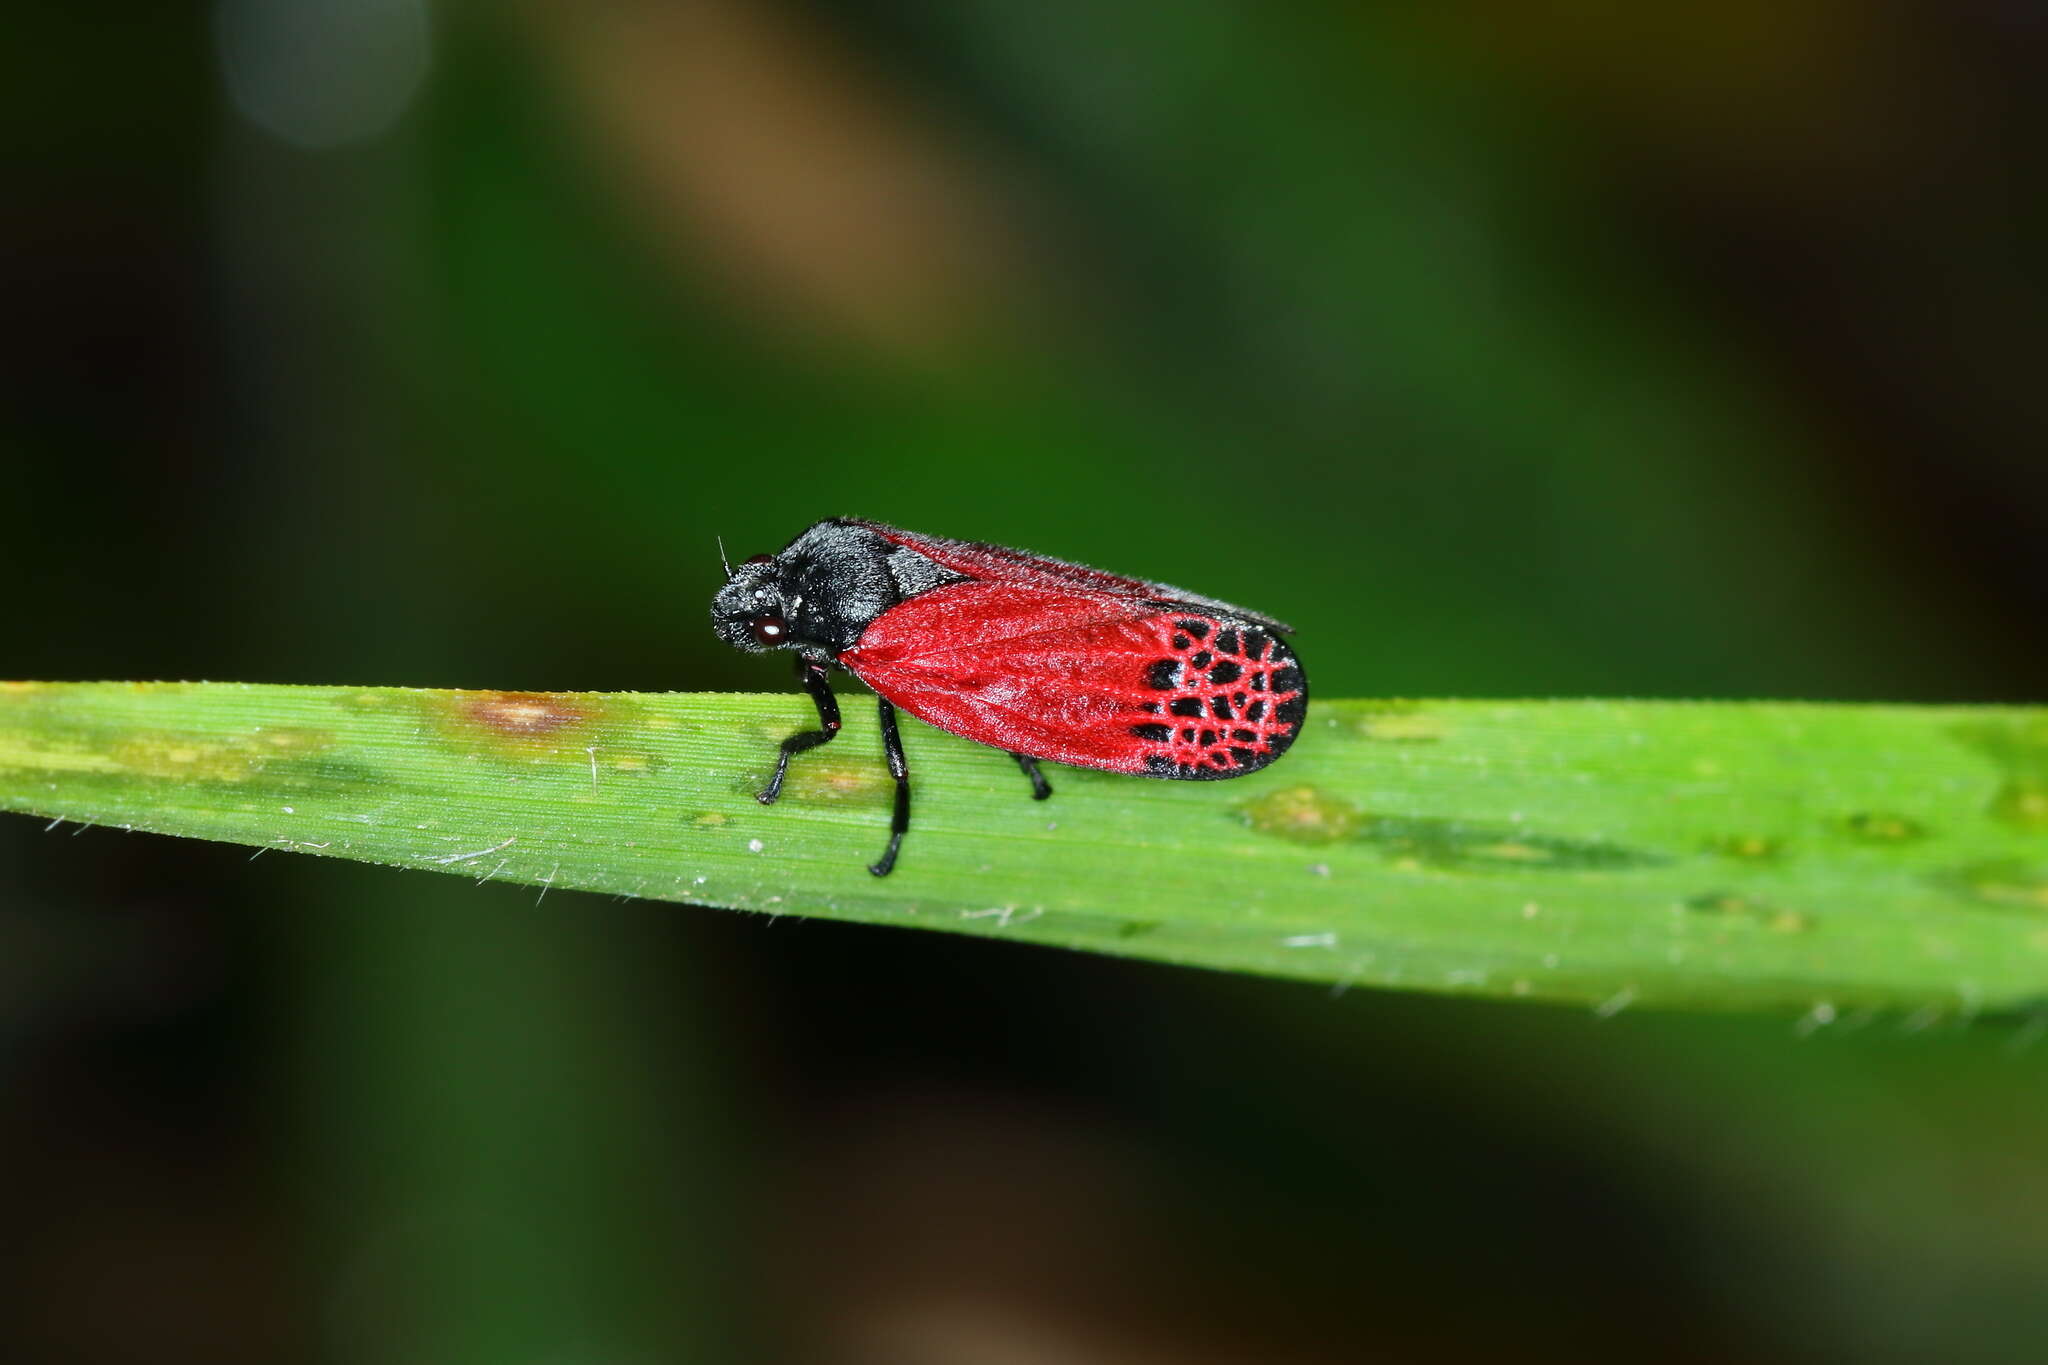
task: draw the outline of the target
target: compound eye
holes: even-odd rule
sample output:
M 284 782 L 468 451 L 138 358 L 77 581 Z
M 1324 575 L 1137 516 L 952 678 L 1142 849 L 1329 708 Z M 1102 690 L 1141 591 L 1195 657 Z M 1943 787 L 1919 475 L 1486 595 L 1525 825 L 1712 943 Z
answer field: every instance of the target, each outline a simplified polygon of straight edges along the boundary
M 743 561 L 743 565 L 761 565 L 774 563 L 775 556 L 763 553 L 751 556 Z
M 752 618 L 749 623 L 752 632 L 757 640 L 763 645 L 774 646 L 784 642 L 787 632 L 787 623 L 780 615 L 764 614 Z

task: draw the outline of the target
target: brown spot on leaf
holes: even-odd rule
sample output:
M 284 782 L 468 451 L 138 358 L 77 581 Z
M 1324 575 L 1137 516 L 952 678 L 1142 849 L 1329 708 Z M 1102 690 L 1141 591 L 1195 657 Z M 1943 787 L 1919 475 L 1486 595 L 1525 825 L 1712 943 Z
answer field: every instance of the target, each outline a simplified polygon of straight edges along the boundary
M 884 791 L 893 788 L 893 781 L 880 766 L 859 756 L 842 753 L 826 757 L 813 751 L 792 763 L 787 776 L 784 793 L 804 802 L 869 802 Z
M 593 716 L 586 699 L 566 694 L 507 692 L 460 693 L 457 705 L 459 715 L 468 722 L 509 737 L 526 738 L 548 735 L 584 722 Z
M 488 760 L 519 765 L 541 764 L 560 769 L 555 775 L 581 784 L 583 795 L 602 797 L 606 782 L 662 768 L 660 752 L 642 743 L 639 707 L 630 699 L 600 694 L 497 691 L 436 691 L 409 694 L 407 699 L 436 731 L 441 742 L 471 761 Z M 629 775 L 618 763 L 629 757 L 646 765 Z

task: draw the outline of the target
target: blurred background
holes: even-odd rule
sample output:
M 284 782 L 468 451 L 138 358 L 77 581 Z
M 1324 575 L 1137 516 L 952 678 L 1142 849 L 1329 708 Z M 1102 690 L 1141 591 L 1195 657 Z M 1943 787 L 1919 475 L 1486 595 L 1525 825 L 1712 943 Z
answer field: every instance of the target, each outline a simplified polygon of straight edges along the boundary
M 17 9 L 0 52 L 6 629 L 0 674 L 567 689 L 783 689 L 782 669 L 719 647 L 705 618 L 721 533 L 735 556 L 776 548 L 819 516 L 852 513 L 1158 577 L 1288 616 L 1323 695 L 1626 695 L 2038 701 L 2048 695 L 2048 301 L 2044 293 L 2048 8 L 2032 0 L 1723 0 L 1712 6 L 923 0 L 159 0 Z M 1648 1359 L 1755 1362 L 2040 1360 L 2048 1337 L 2048 1045 L 2039 1028 L 1589 1015 L 1253 981 L 941 936 L 610 901 L 7 819 L 0 830 L 0 1358 L 28 1362 L 766 1362 L 925 1365 Z

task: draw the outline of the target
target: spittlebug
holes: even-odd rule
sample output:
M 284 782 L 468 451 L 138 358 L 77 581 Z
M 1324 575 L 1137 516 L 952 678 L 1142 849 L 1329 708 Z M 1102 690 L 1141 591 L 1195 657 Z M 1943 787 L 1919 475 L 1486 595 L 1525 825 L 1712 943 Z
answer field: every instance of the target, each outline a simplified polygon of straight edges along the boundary
M 815 703 L 819 725 L 782 740 L 773 775 L 757 796 L 764 805 L 778 799 L 792 757 L 835 738 L 842 721 L 827 677 L 834 667 L 845 669 L 879 695 L 880 730 L 895 791 L 889 843 L 870 871 L 880 877 L 893 869 L 910 822 L 909 776 L 895 715 L 898 707 L 938 728 L 1004 750 L 1018 760 L 1037 800 L 1050 795 L 1040 760 L 1167 779 L 1227 779 L 1259 770 L 1283 754 L 1301 730 L 1308 697 L 1302 667 L 1281 634 L 1292 628 L 1267 616 L 1174 588 L 1000 547 L 924 536 L 866 520 L 836 517 L 813 524 L 776 555 L 759 554 L 731 566 L 711 605 L 715 631 L 743 651 L 792 650 L 797 678 Z

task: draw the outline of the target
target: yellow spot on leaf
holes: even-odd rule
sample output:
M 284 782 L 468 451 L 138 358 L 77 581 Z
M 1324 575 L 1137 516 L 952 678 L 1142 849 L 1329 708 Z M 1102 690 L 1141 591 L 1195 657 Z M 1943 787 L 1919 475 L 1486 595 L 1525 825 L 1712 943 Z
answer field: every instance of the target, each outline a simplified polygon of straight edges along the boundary
M 2048 830 L 2048 781 L 2032 777 L 2020 777 L 2007 782 L 1995 796 L 1991 808 L 1991 814 L 1996 818 L 2027 829 Z
M 1298 786 L 1272 791 L 1242 806 L 1242 815 L 1253 830 L 1306 844 L 1327 844 L 1351 837 L 1358 831 L 1363 816 L 1358 808 L 1341 798 L 1328 795 L 1311 786 Z
M 48 748 L 13 742 L 0 737 L 0 768 L 77 772 L 100 772 L 117 770 L 121 765 L 108 755 L 77 749 Z

